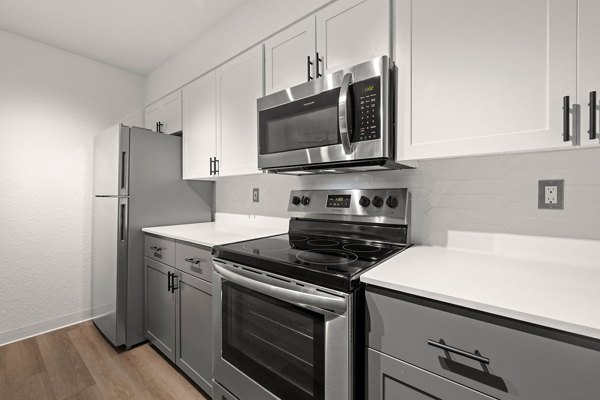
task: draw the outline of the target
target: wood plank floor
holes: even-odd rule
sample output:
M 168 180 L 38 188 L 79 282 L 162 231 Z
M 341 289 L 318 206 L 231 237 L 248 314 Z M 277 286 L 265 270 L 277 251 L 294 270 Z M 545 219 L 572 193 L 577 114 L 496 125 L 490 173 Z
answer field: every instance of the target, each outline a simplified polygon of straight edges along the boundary
M 89 400 L 117 399 L 140 400 L 207 400 L 199 390 L 153 348 L 148 344 L 138 346 L 128 351 L 116 351 L 90 321 L 0 347 L 0 400 L 19 400 L 23 399 L 40 400 Z

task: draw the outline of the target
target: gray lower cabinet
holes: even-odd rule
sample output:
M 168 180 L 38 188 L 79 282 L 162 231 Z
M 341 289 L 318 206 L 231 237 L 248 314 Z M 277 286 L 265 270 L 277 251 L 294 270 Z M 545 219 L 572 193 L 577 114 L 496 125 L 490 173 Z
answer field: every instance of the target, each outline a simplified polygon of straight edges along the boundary
M 176 332 L 177 341 L 176 352 L 176 364 L 197 384 L 206 392 L 211 393 L 212 381 L 212 320 L 206 316 L 212 316 L 212 284 L 183 272 L 179 272 L 177 317 Z
M 483 394 L 499 400 L 600 400 L 600 342 L 595 340 L 526 323 L 405 294 L 368 286 L 366 294 L 368 364 L 369 374 L 369 399 L 452 399 L 485 398 Z M 456 396 L 452 394 L 459 389 L 438 390 L 446 381 L 456 383 L 462 388 L 470 388 L 474 393 Z M 396 393 L 411 393 L 410 389 L 416 393 L 402 397 Z M 384 366 L 388 372 L 376 372 Z
M 492 400 L 493 398 L 417 367 L 379 352 L 372 349 L 367 349 L 368 371 L 368 400 Z
M 175 295 L 168 290 L 170 273 L 174 273 L 175 269 L 166 265 L 146 257 L 144 273 L 145 279 L 145 337 L 168 358 L 172 361 L 175 361 L 176 336 L 175 333 L 176 315 L 174 311 L 176 303 Z
M 212 284 L 203 278 L 210 276 L 207 272 L 210 249 L 199 246 L 171 240 L 174 254 L 165 260 L 172 262 L 173 266 L 157 261 L 156 257 L 145 257 L 144 281 L 145 291 L 145 337 L 169 359 L 173 362 L 201 388 L 212 396 Z M 146 245 L 164 248 L 168 240 L 146 234 Z

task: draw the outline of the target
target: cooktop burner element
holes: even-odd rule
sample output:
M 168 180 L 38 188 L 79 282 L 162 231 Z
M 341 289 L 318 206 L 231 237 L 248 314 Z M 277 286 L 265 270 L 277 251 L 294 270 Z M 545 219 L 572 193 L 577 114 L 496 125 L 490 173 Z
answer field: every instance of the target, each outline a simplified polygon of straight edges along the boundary
M 307 241 L 308 245 L 318 247 L 322 247 L 337 246 L 339 243 L 339 241 L 331 239 L 315 239 Z
M 309 250 L 295 254 L 298 260 L 311 264 L 323 265 L 342 264 L 347 264 L 357 260 L 358 258 L 356 254 L 344 251 L 336 250 Z
M 225 260 L 305 282 L 346 291 L 351 291 L 358 287 L 360 274 L 407 247 L 408 235 L 408 192 L 404 189 L 371 189 L 367 190 L 292 191 L 287 209 L 292 216 L 287 234 L 257 239 L 213 247 L 213 257 Z M 294 197 L 310 199 L 304 202 L 294 202 Z M 360 200 L 368 197 L 369 202 Z
M 260 254 L 264 252 L 272 252 L 285 251 L 290 249 L 294 245 L 290 242 L 286 243 L 282 241 L 268 238 L 263 238 L 259 246 L 251 241 L 246 242 L 243 246 L 244 249 L 252 252 L 255 254 Z

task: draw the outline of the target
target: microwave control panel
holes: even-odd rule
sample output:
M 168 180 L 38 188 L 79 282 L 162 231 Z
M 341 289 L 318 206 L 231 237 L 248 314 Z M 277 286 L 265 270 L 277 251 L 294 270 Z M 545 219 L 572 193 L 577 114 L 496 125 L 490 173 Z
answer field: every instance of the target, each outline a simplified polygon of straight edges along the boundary
M 380 120 L 381 107 L 380 90 L 380 78 L 376 77 L 363 81 L 355 82 L 352 86 L 354 97 L 356 104 L 355 125 L 353 142 L 358 142 L 368 140 L 378 139 L 381 137 Z

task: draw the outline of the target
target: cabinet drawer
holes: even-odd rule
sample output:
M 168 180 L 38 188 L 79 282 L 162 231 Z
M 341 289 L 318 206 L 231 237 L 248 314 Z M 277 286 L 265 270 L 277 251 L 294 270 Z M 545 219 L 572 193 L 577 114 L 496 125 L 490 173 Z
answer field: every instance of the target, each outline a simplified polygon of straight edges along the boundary
M 182 271 L 205 280 L 211 283 L 212 277 L 212 262 L 211 249 L 203 246 L 178 241 L 176 244 L 176 268 Z
M 148 234 L 145 234 L 145 245 L 144 252 L 145 256 L 154 259 L 170 266 L 175 266 L 175 240 Z
M 369 400 L 400 400 L 404 399 L 421 400 L 441 399 L 446 400 L 493 400 L 493 398 L 409 364 L 369 348 L 367 349 L 368 377 L 367 387 Z
M 585 347 L 553 339 L 546 333 L 542 336 L 528 332 L 534 329 L 529 325 L 405 295 L 370 288 L 366 293 L 367 313 L 367 346 L 431 372 L 499 399 L 555 400 L 574 399 L 595 399 L 600 391 L 600 381 L 597 374 L 600 369 L 600 352 L 596 344 Z

